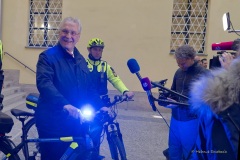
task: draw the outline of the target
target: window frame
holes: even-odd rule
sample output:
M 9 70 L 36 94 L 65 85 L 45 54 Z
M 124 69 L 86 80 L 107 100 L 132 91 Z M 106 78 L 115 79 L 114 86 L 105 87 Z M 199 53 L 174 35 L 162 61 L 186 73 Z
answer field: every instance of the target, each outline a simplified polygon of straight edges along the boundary
M 172 21 L 171 31 L 171 35 L 170 54 L 174 54 L 176 48 L 182 45 L 187 44 L 191 45 L 196 50 L 197 54 L 204 54 L 205 49 L 206 33 L 207 22 L 208 8 L 208 0 L 201 0 L 201 2 L 198 1 L 200 0 L 174 0 L 173 4 Z M 193 7 L 195 3 L 195 7 L 199 7 L 200 3 L 201 5 L 205 4 L 204 8 L 204 12 L 203 13 L 200 7 L 198 11 L 196 8 L 191 8 Z M 194 25 L 196 22 L 199 26 Z M 175 10 L 173 9 L 178 8 Z
M 29 17 L 28 38 L 27 47 L 34 48 L 47 48 L 52 47 L 57 44 L 57 37 L 58 27 L 62 19 L 62 0 L 29 0 Z M 41 26 L 36 26 L 39 25 L 39 22 L 41 22 Z M 42 6 L 39 4 L 43 4 Z M 56 16 L 55 18 L 53 17 Z M 50 25 L 53 24 L 55 25 Z

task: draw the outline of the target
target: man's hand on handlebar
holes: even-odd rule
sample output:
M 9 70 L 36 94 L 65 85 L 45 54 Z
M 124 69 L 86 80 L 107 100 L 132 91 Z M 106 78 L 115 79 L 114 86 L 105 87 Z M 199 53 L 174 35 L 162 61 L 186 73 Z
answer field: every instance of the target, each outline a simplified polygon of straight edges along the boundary
M 69 104 L 67 106 L 66 104 L 63 108 L 68 112 L 69 116 L 71 116 L 76 119 L 80 119 L 80 123 L 84 122 L 83 121 L 83 116 L 80 110 L 77 108 Z
M 127 91 L 122 95 L 127 96 L 128 99 L 132 99 L 134 97 L 134 93 L 130 91 Z
M 111 117 L 114 117 L 114 114 L 109 107 L 103 107 L 99 110 L 102 112 L 109 113 L 107 114 Z

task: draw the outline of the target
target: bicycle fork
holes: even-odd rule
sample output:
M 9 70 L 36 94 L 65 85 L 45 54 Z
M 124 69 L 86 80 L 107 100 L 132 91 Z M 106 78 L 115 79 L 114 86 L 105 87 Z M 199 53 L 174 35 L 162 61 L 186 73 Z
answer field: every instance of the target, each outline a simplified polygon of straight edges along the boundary
M 120 131 L 119 123 L 116 123 L 114 122 L 110 124 L 105 126 L 104 127 L 105 130 L 107 135 L 107 138 L 110 150 L 112 159 L 115 160 L 119 160 L 119 158 L 118 153 L 122 155 L 120 156 L 122 157 L 126 157 L 126 154 L 124 145 L 121 132 Z M 122 146 L 120 149 L 117 141 L 118 140 L 122 141 L 121 142 Z M 122 150 L 121 152 L 125 152 L 124 153 L 119 153 L 121 151 L 118 150 Z M 126 159 L 124 158 L 123 158 L 121 159 Z

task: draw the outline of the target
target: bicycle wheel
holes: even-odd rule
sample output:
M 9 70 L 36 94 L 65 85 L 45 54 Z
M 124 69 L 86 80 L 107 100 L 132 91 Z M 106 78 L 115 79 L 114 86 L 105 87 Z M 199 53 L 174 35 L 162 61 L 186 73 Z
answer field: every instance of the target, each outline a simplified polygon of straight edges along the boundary
M 116 135 L 112 134 L 114 135 L 111 135 L 111 138 L 114 143 L 114 146 L 115 144 L 118 150 L 119 155 L 120 153 L 121 160 L 127 160 L 125 148 L 122 140 L 120 140 L 120 138 Z
M 28 154 L 27 157 L 29 157 L 30 160 L 33 159 L 40 159 L 39 144 L 38 142 L 34 142 L 29 143 L 26 143 L 23 148 L 23 154 Z M 38 134 L 37 129 L 35 123 L 35 118 L 31 118 L 25 125 L 24 127 L 24 131 L 25 133 L 23 135 L 23 139 L 34 139 L 38 138 Z M 25 156 L 26 158 L 26 155 Z
M 119 160 L 117 147 L 114 142 L 112 136 L 108 135 L 110 136 L 107 136 L 107 139 L 110 151 L 112 159 L 115 160 Z
M 14 143 L 11 141 L 11 140 L 4 137 L 1 137 L 0 140 L 0 157 L 1 159 L 11 152 L 14 147 L 12 144 Z M 6 159 L 8 160 L 20 160 L 20 158 L 17 154 L 13 154 L 8 158 Z

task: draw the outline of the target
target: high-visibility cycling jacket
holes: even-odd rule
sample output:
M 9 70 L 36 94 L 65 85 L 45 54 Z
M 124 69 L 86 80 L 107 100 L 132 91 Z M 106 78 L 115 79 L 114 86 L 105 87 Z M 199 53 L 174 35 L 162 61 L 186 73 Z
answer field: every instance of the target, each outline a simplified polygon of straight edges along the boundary
M 87 59 L 87 64 L 93 81 L 97 87 L 98 91 L 100 95 L 105 95 L 108 93 L 107 82 L 108 81 L 121 93 L 123 94 L 126 91 L 128 91 L 128 89 L 124 84 L 120 78 L 116 73 L 112 67 L 105 61 L 99 60 L 94 61 L 90 59 Z

